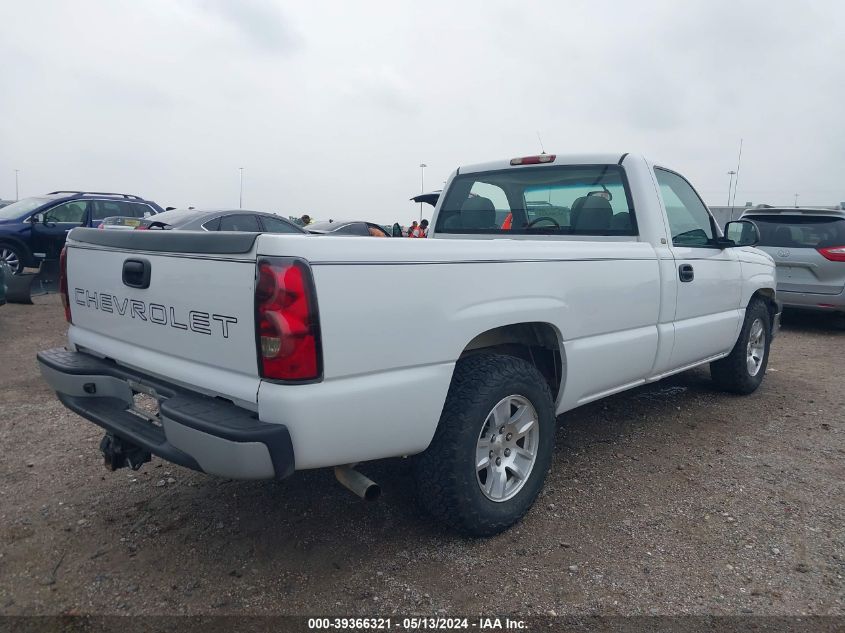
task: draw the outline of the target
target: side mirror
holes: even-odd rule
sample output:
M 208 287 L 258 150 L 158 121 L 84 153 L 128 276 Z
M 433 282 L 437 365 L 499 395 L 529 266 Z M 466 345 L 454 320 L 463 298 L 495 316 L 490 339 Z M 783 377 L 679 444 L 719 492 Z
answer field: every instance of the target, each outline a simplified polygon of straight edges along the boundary
M 42 224 L 44 221 L 44 214 L 39 212 L 30 217 L 30 223 L 35 224 Z
M 747 220 L 729 221 L 725 226 L 725 238 L 733 243 L 735 247 L 754 246 L 759 242 L 760 238 L 758 227 L 751 221 Z

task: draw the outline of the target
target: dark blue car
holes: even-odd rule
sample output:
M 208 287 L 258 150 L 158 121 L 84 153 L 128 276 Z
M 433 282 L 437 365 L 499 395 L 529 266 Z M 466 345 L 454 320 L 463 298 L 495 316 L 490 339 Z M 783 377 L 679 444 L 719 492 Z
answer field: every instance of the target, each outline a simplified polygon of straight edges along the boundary
M 106 217 L 117 216 L 145 218 L 163 211 L 161 207 L 155 203 L 133 195 L 109 193 L 73 191 L 56 191 L 45 195 L 22 199 L 0 209 L 0 261 L 4 261 L 14 273 L 19 274 L 26 267 L 37 267 L 44 259 L 57 259 L 65 242 L 68 231 L 78 226 L 97 227 Z

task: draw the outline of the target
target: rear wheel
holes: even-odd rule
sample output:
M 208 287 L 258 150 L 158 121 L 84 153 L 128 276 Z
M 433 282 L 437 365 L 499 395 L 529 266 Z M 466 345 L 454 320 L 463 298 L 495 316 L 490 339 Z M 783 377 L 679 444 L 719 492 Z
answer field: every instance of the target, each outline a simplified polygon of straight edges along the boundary
M 542 486 L 551 461 L 555 427 L 554 405 L 546 380 L 532 364 L 514 357 L 486 354 L 468 357 L 458 362 L 439 424 L 429 448 L 415 460 L 415 475 L 419 499 L 428 512 L 454 529 L 471 536 L 486 536 L 501 532 L 520 520 L 532 505 Z
M 746 310 L 746 316 L 738 339 L 731 353 L 726 357 L 710 364 L 711 376 L 718 387 L 722 390 L 743 395 L 751 393 L 757 389 L 763 380 L 767 365 L 771 340 L 771 316 L 767 305 L 761 299 L 753 299 Z
M 7 264 L 14 274 L 20 274 L 24 268 L 24 261 L 23 250 L 18 246 L 10 244 L 0 244 L 0 261 L 1 261 Z

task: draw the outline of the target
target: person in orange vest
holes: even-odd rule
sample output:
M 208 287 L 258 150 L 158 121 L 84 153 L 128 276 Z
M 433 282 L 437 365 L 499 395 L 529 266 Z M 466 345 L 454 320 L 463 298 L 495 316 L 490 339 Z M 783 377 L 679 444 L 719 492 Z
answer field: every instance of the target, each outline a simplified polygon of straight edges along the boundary
M 423 238 L 427 237 L 428 220 L 424 218 L 418 226 L 414 227 L 412 233 L 411 231 L 410 237 L 419 238 Z
M 510 230 L 512 227 L 513 217 L 512 213 L 509 213 L 506 217 L 501 227 L 502 230 Z
M 408 229 L 408 232 L 407 237 L 415 237 L 414 232 L 417 228 L 419 223 L 415 220 L 414 220 L 411 225 Z

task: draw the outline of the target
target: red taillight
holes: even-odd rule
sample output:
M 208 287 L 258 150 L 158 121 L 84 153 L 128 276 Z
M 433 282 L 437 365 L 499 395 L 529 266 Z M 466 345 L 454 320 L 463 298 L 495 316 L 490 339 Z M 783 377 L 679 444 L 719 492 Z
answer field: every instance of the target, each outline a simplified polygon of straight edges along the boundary
M 59 289 L 65 313 L 66 321 L 72 324 L 72 320 L 71 309 L 69 299 L 67 272 L 67 245 L 62 250 L 60 256 Z
M 554 161 L 556 157 L 556 155 L 541 154 L 541 155 L 521 157 L 511 159 L 510 164 L 513 165 L 532 165 L 537 164 L 550 163 Z
M 845 262 L 845 246 L 818 248 L 817 250 L 822 256 L 831 261 Z
M 255 294 L 256 334 L 260 373 L 263 378 L 287 381 L 309 381 L 319 379 L 322 373 L 319 323 L 313 281 L 310 269 L 304 261 L 286 258 L 266 258 L 258 261 Z

